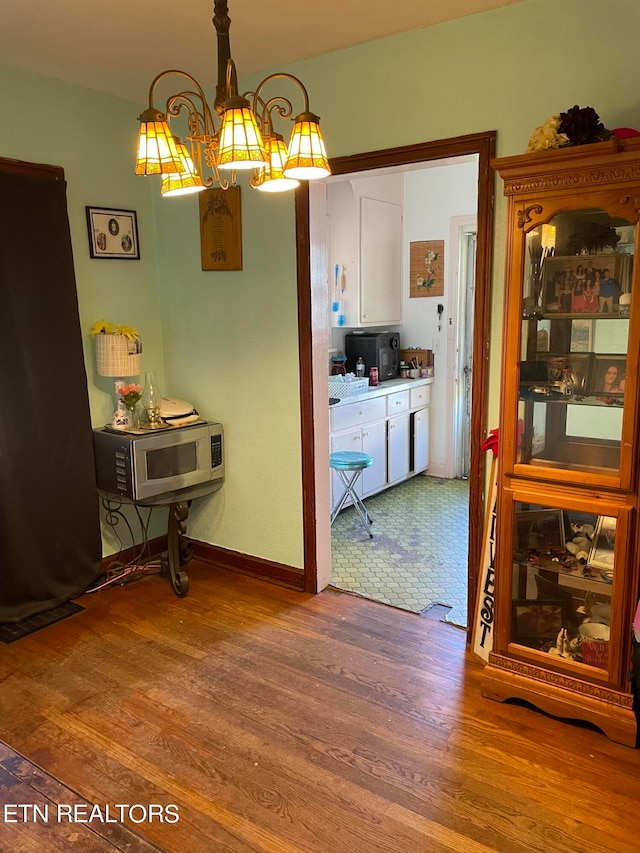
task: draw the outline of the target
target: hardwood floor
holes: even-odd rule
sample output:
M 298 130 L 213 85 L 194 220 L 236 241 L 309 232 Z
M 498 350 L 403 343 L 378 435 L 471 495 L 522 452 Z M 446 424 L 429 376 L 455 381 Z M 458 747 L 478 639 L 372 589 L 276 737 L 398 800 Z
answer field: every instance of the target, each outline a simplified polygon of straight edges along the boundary
M 589 727 L 557 721 L 524 706 L 495 703 L 480 696 L 480 665 L 465 654 L 465 633 L 455 627 L 331 590 L 312 596 L 194 562 L 189 567 L 191 594 L 178 600 L 166 580 L 156 577 L 78 600 L 87 610 L 0 650 L 0 738 L 103 810 L 109 804 L 179 806 L 178 822 L 154 820 L 128 825 L 169 853 L 410 853 L 520 851 L 636 853 L 640 792 L 640 752 L 613 743 Z M 11 824 L 12 840 L 22 830 L 24 847 L 9 841 L 0 810 L 0 851 L 32 850 L 33 824 Z M 46 850 L 57 850 L 53 825 Z

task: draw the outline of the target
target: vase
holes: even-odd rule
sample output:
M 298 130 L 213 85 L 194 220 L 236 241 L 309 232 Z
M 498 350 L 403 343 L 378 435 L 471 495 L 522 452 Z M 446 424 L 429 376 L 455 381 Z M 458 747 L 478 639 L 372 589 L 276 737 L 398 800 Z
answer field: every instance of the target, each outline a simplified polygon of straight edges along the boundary
M 140 428 L 140 411 L 138 405 L 138 400 L 132 405 L 128 405 L 125 401 L 125 405 L 127 416 L 127 429 L 132 430 L 136 430 Z
M 119 400 L 110 425 L 115 429 L 126 430 L 129 423 L 129 415 L 127 409 L 122 400 Z

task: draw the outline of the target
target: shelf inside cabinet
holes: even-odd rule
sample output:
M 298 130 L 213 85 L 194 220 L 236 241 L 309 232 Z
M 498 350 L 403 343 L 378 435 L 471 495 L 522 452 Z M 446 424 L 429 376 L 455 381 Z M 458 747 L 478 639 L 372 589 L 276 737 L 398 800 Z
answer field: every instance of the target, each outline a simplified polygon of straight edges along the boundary
M 610 313 L 590 312 L 563 313 L 559 312 L 536 312 L 536 316 L 523 316 L 523 319 L 568 320 L 588 319 L 595 320 L 617 320 L 630 319 L 628 314 L 619 313 L 614 311 Z
M 566 567 L 557 562 L 553 562 L 552 558 L 548 557 L 535 562 L 517 560 L 513 565 L 526 569 L 548 573 L 553 573 L 558 576 L 557 582 L 562 585 L 569 585 L 574 586 L 578 589 L 588 591 L 597 591 L 611 597 L 612 581 L 605 573 L 609 570 L 591 568 L 587 565 L 583 566 Z

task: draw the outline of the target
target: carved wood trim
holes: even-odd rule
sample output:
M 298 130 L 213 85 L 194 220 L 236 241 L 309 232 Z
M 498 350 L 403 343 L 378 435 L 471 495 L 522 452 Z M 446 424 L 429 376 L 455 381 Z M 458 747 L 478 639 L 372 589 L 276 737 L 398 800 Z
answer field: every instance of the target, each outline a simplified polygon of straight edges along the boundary
M 543 211 L 543 207 L 539 204 L 535 204 L 517 211 L 517 227 L 521 229 L 533 221 L 531 214 L 532 213 L 540 215 Z
M 633 197 L 626 195 L 620 197 L 620 204 L 624 206 L 629 204 L 633 204 L 633 213 L 635 214 L 636 222 L 640 217 L 640 199 L 634 195 Z
M 569 691 L 585 695 L 606 703 L 624 708 L 632 708 L 633 698 L 631 694 L 624 694 L 605 687 L 580 680 L 567 675 L 543 669 L 530 664 L 504 657 L 494 653 L 489 654 L 489 664 L 503 670 Z
M 539 192 L 552 190 L 575 189 L 590 187 L 596 187 L 621 181 L 640 180 L 640 165 L 630 165 L 628 166 L 613 166 L 606 168 L 589 169 L 582 171 L 574 171 L 562 174 L 538 175 L 523 179 L 505 179 L 504 195 L 513 195 Z

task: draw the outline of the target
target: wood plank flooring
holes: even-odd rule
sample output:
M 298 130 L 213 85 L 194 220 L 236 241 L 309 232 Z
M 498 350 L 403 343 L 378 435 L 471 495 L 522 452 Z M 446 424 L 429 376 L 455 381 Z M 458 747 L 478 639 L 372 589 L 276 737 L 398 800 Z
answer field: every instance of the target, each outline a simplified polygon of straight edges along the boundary
M 640 799 L 640 752 L 613 743 L 591 727 L 557 721 L 525 706 L 495 703 L 480 696 L 481 666 L 466 653 L 464 631 L 439 622 L 335 591 L 310 596 L 193 561 L 189 567 L 191 594 L 178 600 L 166 580 L 156 577 L 79 599 L 86 611 L 0 650 L 0 738 L 89 801 L 99 805 L 178 806 L 179 821 L 124 822 L 168 853 L 412 853 L 522 851 L 634 853 L 638 850 L 638 803 Z M 34 823 L 3 823 L 0 809 L 0 851 L 33 850 Z M 63 850 L 50 825 L 51 841 L 40 850 Z M 136 850 L 111 839 L 114 850 Z

